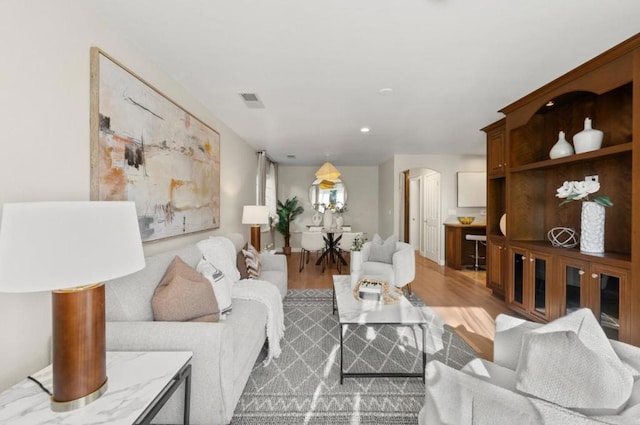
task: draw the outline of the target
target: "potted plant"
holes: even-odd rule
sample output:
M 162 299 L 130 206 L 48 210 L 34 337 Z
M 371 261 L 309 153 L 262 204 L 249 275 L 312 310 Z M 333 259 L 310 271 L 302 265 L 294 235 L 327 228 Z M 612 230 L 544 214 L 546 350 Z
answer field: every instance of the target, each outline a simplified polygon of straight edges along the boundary
M 276 228 L 284 236 L 284 245 L 283 252 L 287 255 L 291 254 L 290 239 L 290 223 L 299 215 L 304 211 L 303 207 L 298 205 L 298 201 L 296 195 L 294 197 L 283 202 L 279 201 L 277 203 L 277 219 Z
M 362 255 L 361 250 L 363 246 L 367 239 L 359 235 L 353 239 L 350 256 L 351 270 L 352 273 L 356 273 L 360 271 L 362 263 Z

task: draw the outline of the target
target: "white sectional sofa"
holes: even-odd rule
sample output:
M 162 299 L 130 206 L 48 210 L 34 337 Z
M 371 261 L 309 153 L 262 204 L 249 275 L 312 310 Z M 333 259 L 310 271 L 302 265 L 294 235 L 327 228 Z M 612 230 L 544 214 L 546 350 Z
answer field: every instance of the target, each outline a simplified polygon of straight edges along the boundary
M 195 244 L 186 247 L 147 257 L 145 269 L 134 274 L 106 282 L 106 338 L 107 350 L 120 351 L 192 351 L 191 423 L 217 425 L 230 423 L 236 405 L 242 393 L 254 364 L 265 342 L 266 334 L 267 308 L 262 304 L 255 301 L 234 299 L 231 311 L 224 320 L 216 323 L 181 322 L 154 322 L 151 302 L 154 291 L 175 255 L 195 268 L 202 255 Z M 276 284 L 283 299 L 287 290 L 287 258 L 282 255 L 261 254 L 262 272 L 260 279 Z M 173 424 L 182 423 L 183 399 L 177 393 L 160 412 L 154 423 Z M 236 241 L 236 250 L 240 249 Z
M 523 378 L 523 350 L 532 346 L 525 343 L 525 335 L 534 331 L 540 331 L 543 325 L 500 314 L 496 319 L 496 330 L 494 346 L 494 362 L 476 358 L 459 371 L 436 361 L 429 362 L 426 371 L 426 393 L 425 404 L 419 415 L 419 425 L 469 425 L 473 424 L 516 425 L 631 424 L 640 424 L 640 348 L 612 340 L 604 341 L 592 338 L 597 351 L 612 350 L 614 358 L 607 357 L 606 364 L 620 361 L 623 367 L 632 377 L 630 395 L 616 412 L 598 411 L 604 409 L 597 405 L 607 389 L 615 392 L 629 383 L 622 379 L 618 382 L 607 382 L 604 377 L 600 379 L 597 371 L 591 377 L 591 384 L 586 383 L 588 374 L 573 373 L 578 360 L 570 355 L 563 357 L 555 369 L 545 369 L 545 359 L 532 372 L 537 377 L 547 377 L 536 384 L 543 390 L 536 397 L 524 390 L 522 383 L 527 377 Z M 569 408 L 550 401 L 550 399 L 586 398 L 592 397 L 594 402 L 580 408 Z M 556 345 L 546 352 L 550 355 L 564 355 Z M 569 340 L 573 346 L 582 345 L 574 337 Z M 587 367 L 597 368 L 596 363 L 586 363 Z M 577 327 L 579 333 L 583 327 L 581 323 Z M 591 343 L 587 335 L 587 346 Z

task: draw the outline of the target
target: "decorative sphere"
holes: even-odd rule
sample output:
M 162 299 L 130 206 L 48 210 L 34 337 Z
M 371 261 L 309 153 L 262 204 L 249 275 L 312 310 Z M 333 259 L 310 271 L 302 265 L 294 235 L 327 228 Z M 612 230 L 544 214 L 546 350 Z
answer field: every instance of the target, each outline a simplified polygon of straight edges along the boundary
M 574 228 L 562 227 L 555 227 L 547 232 L 547 237 L 551 242 L 554 247 L 572 248 L 578 245 L 577 233 Z

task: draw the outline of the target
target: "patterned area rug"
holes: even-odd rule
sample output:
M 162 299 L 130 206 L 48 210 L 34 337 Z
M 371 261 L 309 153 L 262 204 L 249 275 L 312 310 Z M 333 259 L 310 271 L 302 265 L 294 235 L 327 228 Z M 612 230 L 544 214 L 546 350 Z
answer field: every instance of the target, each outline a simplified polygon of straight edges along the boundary
M 232 425 L 342 424 L 416 424 L 418 413 L 424 403 L 425 391 L 421 378 L 346 378 L 340 386 L 340 361 L 338 316 L 332 314 L 332 291 L 327 290 L 290 290 L 284 302 L 286 332 L 282 343 L 282 354 L 265 368 L 262 363 L 266 350 L 260 355 L 234 413 Z M 422 368 L 422 334 L 420 328 L 386 326 L 351 326 L 344 336 L 344 359 L 345 371 L 354 372 L 382 371 L 397 372 L 419 372 Z M 437 359 L 458 369 L 478 355 L 414 295 L 408 299 L 423 311 L 428 322 L 426 340 L 427 361 Z

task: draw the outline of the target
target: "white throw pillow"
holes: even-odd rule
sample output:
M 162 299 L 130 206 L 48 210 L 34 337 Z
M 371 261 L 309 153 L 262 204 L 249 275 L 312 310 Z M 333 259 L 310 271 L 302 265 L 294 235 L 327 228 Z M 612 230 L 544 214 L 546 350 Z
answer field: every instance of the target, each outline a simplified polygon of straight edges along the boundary
M 518 390 L 581 412 L 590 415 L 602 415 L 617 414 L 625 405 L 631 394 L 634 379 L 628 368 L 624 366 L 611 347 L 610 343 L 590 309 L 581 309 L 530 332 L 523 335 L 523 342 L 516 372 L 517 378 L 516 386 Z
M 206 278 L 212 285 L 218 304 L 221 314 L 226 314 L 232 310 L 232 298 L 231 300 L 232 283 L 224 274 L 224 273 L 208 261 L 205 259 L 201 259 L 197 265 L 196 270 Z
M 238 281 L 240 278 L 240 273 L 237 268 L 236 263 L 236 252 L 234 244 L 231 240 L 225 237 L 213 236 L 198 242 L 196 245 L 206 260 L 207 260 L 218 269 L 222 271 L 226 277 L 230 279 L 232 283 Z
M 375 234 L 370 245 L 370 250 L 368 260 L 371 261 L 392 264 L 393 260 L 393 254 L 395 253 L 396 247 L 397 237 L 394 235 L 392 235 L 383 241 L 381 237 L 377 234 Z

